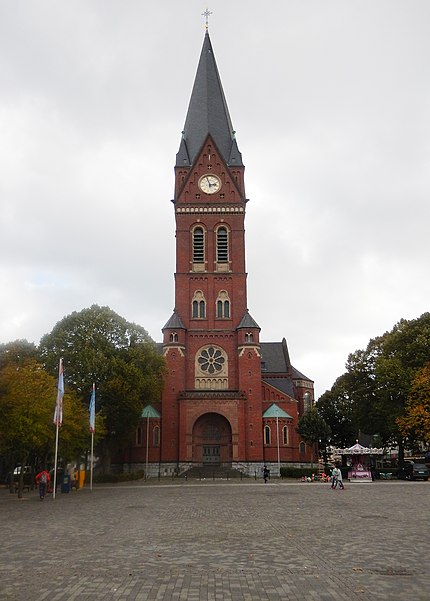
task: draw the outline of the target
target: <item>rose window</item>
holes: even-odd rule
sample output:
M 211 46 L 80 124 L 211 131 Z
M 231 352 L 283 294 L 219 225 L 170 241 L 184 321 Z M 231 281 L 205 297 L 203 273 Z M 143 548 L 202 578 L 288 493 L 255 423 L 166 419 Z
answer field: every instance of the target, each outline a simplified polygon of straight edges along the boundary
M 209 347 L 206 349 L 202 350 L 200 355 L 198 358 L 198 363 L 202 371 L 211 374 L 215 374 L 221 371 L 224 367 L 225 359 L 221 351 L 213 347 Z

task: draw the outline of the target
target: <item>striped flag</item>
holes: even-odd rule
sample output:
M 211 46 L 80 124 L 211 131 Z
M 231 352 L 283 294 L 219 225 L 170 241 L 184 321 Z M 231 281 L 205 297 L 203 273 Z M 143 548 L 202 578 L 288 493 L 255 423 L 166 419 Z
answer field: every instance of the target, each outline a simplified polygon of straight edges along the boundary
M 96 397 L 95 388 L 95 383 L 93 383 L 93 385 L 89 406 L 89 429 L 90 433 L 95 433 L 95 395 Z
M 56 403 L 53 422 L 55 426 L 56 425 L 61 426 L 63 419 L 63 406 L 64 386 L 63 363 L 63 359 L 60 359 L 59 366 L 58 387 Z

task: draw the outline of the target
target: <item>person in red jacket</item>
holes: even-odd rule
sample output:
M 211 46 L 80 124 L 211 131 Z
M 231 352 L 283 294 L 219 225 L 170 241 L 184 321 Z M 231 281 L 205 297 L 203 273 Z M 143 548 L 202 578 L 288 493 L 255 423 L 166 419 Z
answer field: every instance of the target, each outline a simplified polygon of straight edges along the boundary
M 46 494 L 48 484 L 50 481 L 50 476 L 48 472 L 44 469 L 41 472 L 36 475 L 36 484 L 38 487 L 40 500 L 43 500 Z

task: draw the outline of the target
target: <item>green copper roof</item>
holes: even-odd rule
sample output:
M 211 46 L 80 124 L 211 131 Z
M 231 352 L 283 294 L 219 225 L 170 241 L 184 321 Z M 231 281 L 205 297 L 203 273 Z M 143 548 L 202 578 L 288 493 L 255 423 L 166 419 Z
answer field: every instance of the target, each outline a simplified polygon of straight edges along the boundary
M 283 418 L 294 419 L 290 415 L 283 410 L 274 403 L 263 413 L 263 418 Z
M 160 415 L 157 410 L 152 407 L 151 405 L 147 405 L 143 410 L 141 416 L 141 418 L 160 418 Z

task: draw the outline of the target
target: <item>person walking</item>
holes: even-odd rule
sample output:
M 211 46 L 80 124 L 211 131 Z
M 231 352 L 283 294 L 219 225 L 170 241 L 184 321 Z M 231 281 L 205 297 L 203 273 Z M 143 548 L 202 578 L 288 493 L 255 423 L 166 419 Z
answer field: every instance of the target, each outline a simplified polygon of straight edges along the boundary
M 263 469 L 263 475 L 264 483 L 267 483 L 268 477 L 269 479 L 270 474 L 269 470 L 266 465 L 265 465 Z
M 344 489 L 342 474 L 340 469 L 337 465 L 333 468 L 332 475 L 332 480 L 331 489 L 335 489 L 339 483 L 339 489 Z
M 49 481 L 50 481 L 50 476 L 48 472 L 44 469 L 36 475 L 36 485 L 38 486 L 39 496 L 40 500 L 43 501 L 44 497 L 45 497 Z

